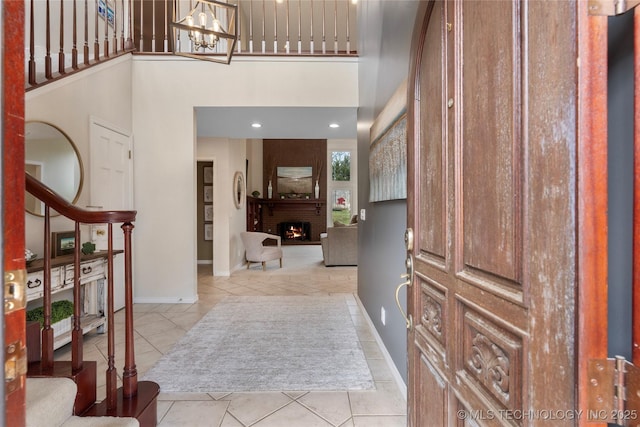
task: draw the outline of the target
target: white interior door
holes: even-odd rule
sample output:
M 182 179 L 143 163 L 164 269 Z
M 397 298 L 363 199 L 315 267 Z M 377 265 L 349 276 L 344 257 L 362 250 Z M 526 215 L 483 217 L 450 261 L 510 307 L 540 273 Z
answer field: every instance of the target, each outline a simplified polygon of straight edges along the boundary
M 90 183 L 90 207 L 97 210 L 128 210 L 133 209 L 132 191 L 132 136 L 128 133 L 118 129 L 95 118 L 91 118 L 90 131 L 90 165 L 89 169 Z M 123 256 L 119 255 L 115 257 L 114 270 L 114 309 L 118 310 L 124 306 L 124 279 Z M 97 250 L 107 250 L 107 226 L 93 226 L 91 234 Z M 114 225 L 113 234 L 114 249 L 123 249 L 124 243 L 123 234 L 119 225 Z

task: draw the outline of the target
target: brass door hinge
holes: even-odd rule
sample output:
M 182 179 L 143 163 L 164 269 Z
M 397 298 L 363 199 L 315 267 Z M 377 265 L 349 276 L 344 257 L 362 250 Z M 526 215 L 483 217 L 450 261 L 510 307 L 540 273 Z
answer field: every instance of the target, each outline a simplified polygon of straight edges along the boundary
M 22 384 L 24 376 L 27 374 L 27 356 L 26 347 L 22 346 L 20 341 L 15 341 L 5 347 L 5 389 L 7 394 L 9 394 L 20 388 Z
M 613 16 L 625 13 L 640 4 L 640 0 L 589 0 L 588 11 L 589 9 L 589 15 L 598 16 Z
M 7 314 L 26 307 L 26 270 L 15 270 L 11 271 L 6 271 L 4 277 L 4 296 L 5 314 Z
M 589 360 L 588 367 L 589 384 L 588 397 L 587 420 L 591 422 L 610 423 L 625 426 L 635 426 L 640 424 L 640 368 L 627 361 L 619 356 L 614 359 L 595 359 Z

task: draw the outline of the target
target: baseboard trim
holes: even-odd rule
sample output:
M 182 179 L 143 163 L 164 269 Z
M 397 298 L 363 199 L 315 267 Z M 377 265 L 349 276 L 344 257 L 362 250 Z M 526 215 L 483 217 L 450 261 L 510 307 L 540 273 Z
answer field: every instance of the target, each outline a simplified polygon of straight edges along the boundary
M 354 294 L 356 300 L 372 332 L 377 343 L 380 348 L 384 358 L 391 371 L 393 377 L 399 388 L 402 395 L 403 395 L 405 402 L 407 399 L 407 387 L 395 364 L 381 338 L 358 295 Z
M 188 304 L 192 304 L 198 301 L 198 297 L 196 296 L 194 297 L 136 297 L 135 296 L 133 300 L 134 304 L 182 304 L 180 303 Z

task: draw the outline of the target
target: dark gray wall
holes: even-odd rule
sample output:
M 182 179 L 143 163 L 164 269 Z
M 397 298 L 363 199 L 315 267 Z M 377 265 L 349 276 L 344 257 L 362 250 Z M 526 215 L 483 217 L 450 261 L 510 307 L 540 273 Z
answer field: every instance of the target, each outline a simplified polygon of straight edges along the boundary
M 406 200 L 369 203 L 369 131 L 371 124 L 398 87 L 408 75 L 411 39 L 417 9 L 419 2 L 414 0 L 397 1 L 369 0 L 358 3 L 358 23 L 360 39 L 358 50 L 360 60 L 359 65 L 358 157 L 359 209 L 366 209 L 366 219 L 359 222 L 359 245 L 358 294 L 393 360 L 398 370 L 406 382 L 407 359 L 405 323 L 395 304 L 395 287 L 402 282 L 399 276 L 405 272 L 404 263 L 406 253 L 404 246 L 404 232 L 406 228 Z M 386 326 L 381 323 L 381 306 L 386 310 Z M 406 294 L 403 289 L 400 298 L 406 310 Z
M 633 121 L 634 108 L 633 101 L 633 11 L 620 16 L 609 18 L 609 40 L 608 109 L 608 146 L 609 228 L 609 312 L 608 329 L 609 335 L 608 350 L 610 358 L 618 354 L 630 359 L 632 355 L 632 334 L 631 330 L 632 318 L 632 274 L 633 262 L 632 258 L 633 242 L 633 164 L 634 160 Z

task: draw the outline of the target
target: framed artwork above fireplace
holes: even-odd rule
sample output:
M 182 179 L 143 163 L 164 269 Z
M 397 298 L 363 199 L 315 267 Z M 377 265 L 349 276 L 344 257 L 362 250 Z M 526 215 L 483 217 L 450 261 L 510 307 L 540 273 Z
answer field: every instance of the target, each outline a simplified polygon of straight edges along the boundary
M 307 167 L 277 167 L 277 192 L 284 197 L 300 198 L 313 193 L 313 168 L 309 166 Z

